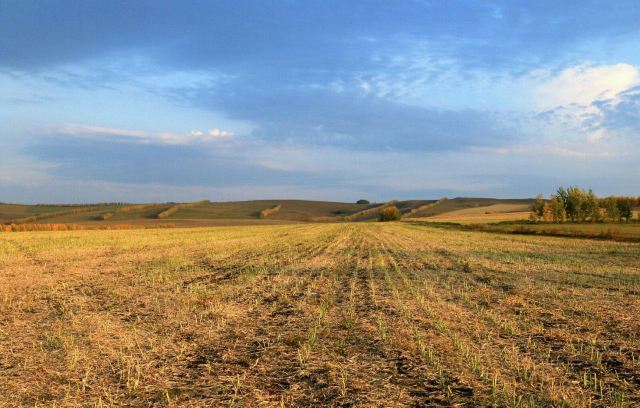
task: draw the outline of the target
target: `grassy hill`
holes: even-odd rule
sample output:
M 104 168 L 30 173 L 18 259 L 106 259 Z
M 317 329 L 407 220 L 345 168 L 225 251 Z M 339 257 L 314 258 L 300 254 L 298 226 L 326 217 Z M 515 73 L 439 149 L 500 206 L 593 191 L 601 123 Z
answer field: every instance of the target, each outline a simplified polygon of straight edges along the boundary
M 168 223 L 179 225 L 202 225 L 262 223 L 302 222 L 325 221 L 366 221 L 375 220 L 380 209 L 393 204 L 408 218 L 431 217 L 447 213 L 456 214 L 477 211 L 482 212 L 496 210 L 506 211 L 525 208 L 532 200 L 504 200 L 488 198 L 455 198 L 436 200 L 409 200 L 367 204 L 303 200 L 257 200 L 224 202 L 200 201 L 191 203 L 105 204 L 70 205 L 38 205 L 0 204 L 0 223 L 7 224 L 13 222 L 17 224 L 31 223 L 44 224 L 70 223 L 107 225 L 116 224 L 145 224 Z
M 208 202 L 189 208 L 180 209 L 167 220 L 190 219 L 259 219 L 261 211 L 280 205 L 282 207 L 276 212 L 266 217 L 267 219 L 289 221 L 309 221 L 317 217 L 332 217 L 351 214 L 371 206 L 363 204 L 299 200 L 256 200 L 252 201 L 226 202 Z
M 101 212 L 117 208 L 118 204 L 93 204 L 83 205 L 45 204 L 28 205 L 0 203 L 0 223 L 25 223 L 45 221 L 50 222 L 51 219 L 63 219 L 67 218 L 73 220 L 89 218 L 91 213 L 95 216 Z
M 172 203 L 160 203 L 125 205 L 107 204 L 85 205 L 40 205 L 0 204 L 0 223 L 4 224 L 17 223 L 97 223 L 106 224 L 171 222 L 179 224 L 196 225 L 200 222 L 207 226 L 209 221 L 226 221 L 237 220 L 241 225 L 248 222 L 265 223 L 272 223 L 277 221 L 288 222 L 294 221 L 299 222 L 309 221 L 321 217 L 333 218 L 352 214 L 371 208 L 380 204 L 363 204 L 301 200 L 253 200 L 251 201 L 219 202 L 203 201 L 182 204 Z M 262 219 L 260 215 L 264 210 L 280 206 L 279 210 Z M 166 217 L 158 217 L 164 213 L 173 208 Z
M 495 212 L 497 209 L 490 206 L 501 205 L 501 211 L 505 212 L 518 211 L 527 211 L 526 207 L 530 205 L 533 201 L 532 199 L 506 199 L 484 198 L 468 198 L 456 197 L 458 198 L 440 200 L 440 202 L 421 211 L 416 212 L 410 216 L 413 218 L 430 217 L 451 213 L 455 211 L 466 211 L 470 215 L 469 213 L 478 213 Z

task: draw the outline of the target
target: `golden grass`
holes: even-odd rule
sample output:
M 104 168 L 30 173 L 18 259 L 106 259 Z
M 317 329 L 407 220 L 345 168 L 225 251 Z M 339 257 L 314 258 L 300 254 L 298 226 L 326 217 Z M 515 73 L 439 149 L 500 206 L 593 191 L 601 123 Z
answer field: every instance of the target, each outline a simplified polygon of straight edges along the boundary
M 343 223 L 120 231 L 31 232 L 0 235 L 0 406 L 525 406 L 638 406 L 640 402 L 640 319 L 640 245 L 631 243 L 453 231 L 403 223 Z
M 97 206 L 80 206 L 76 207 L 71 207 L 70 209 L 66 209 L 58 211 L 46 212 L 27 217 L 12 219 L 8 224 L 21 224 L 30 223 L 46 219 L 54 218 L 69 215 L 79 214 L 96 211 L 100 208 Z
M 484 212 L 476 213 L 470 210 L 478 210 L 476 209 L 469 209 L 468 213 L 464 212 L 468 210 L 451 211 L 451 212 L 429 217 L 417 217 L 410 220 L 415 221 L 452 222 L 463 224 L 478 223 L 492 223 L 508 221 L 517 221 L 528 220 L 530 215 L 530 211 L 497 212 Z
M 453 216 L 487 215 L 492 214 L 501 214 L 519 212 L 530 212 L 530 204 L 524 204 L 502 203 L 500 204 L 495 204 L 451 211 L 447 213 L 434 216 L 436 217 L 448 215 Z
M 40 223 L 36 224 L 20 224 L 0 225 L 0 232 L 22 232 L 45 231 L 55 232 L 60 231 L 96 230 L 114 230 L 155 228 L 172 228 L 176 227 L 176 223 L 138 223 L 134 224 L 114 223 L 107 224 L 89 223 L 84 223 L 80 224 L 74 223 Z
M 172 206 L 167 209 L 160 212 L 156 215 L 156 218 L 161 219 L 165 219 L 170 217 L 182 209 L 192 208 L 200 205 L 209 203 L 208 199 L 202 201 L 194 202 L 177 204 Z
M 402 218 L 411 218 L 417 213 L 425 211 L 442 203 L 447 200 L 446 198 L 442 198 L 438 200 L 437 201 L 425 204 L 411 209 L 402 216 Z

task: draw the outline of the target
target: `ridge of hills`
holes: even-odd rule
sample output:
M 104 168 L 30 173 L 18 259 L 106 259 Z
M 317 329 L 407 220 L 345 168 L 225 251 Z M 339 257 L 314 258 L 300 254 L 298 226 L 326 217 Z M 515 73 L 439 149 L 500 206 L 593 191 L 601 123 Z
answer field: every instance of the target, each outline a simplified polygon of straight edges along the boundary
M 441 216 L 448 213 L 479 214 L 493 212 L 508 212 L 528 211 L 527 207 L 532 203 L 533 199 L 509 199 L 457 197 L 450 199 L 444 198 L 437 200 L 395 200 L 379 203 L 352 203 L 325 201 L 299 200 L 260 200 L 217 202 L 206 200 L 187 203 L 157 203 L 137 204 L 115 203 L 77 204 L 38 204 L 32 205 L 0 203 L 0 223 L 5 224 L 73 223 L 84 224 L 151 224 L 161 222 L 169 222 L 184 226 L 306 222 L 357 221 L 369 221 L 377 218 L 378 211 L 386 206 L 395 205 L 401 212 L 404 219 L 409 219 Z

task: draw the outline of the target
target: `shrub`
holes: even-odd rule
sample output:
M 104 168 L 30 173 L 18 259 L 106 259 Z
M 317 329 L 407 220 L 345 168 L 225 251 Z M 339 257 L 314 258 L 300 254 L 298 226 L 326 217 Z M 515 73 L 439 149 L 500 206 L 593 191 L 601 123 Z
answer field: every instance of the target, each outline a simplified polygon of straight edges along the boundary
M 357 201 L 356 204 L 370 204 L 370 202 L 369 201 L 364 199 L 361 199 Z
M 400 211 L 397 207 L 393 206 L 389 206 L 381 210 L 379 214 L 378 220 L 382 222 L 400 220 L 402 215 Z

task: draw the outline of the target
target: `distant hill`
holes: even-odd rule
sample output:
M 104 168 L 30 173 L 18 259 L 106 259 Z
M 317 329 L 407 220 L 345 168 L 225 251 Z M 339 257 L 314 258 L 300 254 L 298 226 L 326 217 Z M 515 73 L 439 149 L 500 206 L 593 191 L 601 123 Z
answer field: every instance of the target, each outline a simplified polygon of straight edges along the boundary
M 422 218 L 477 208 L 481 212 L 486 207 L 508 211 L 512 208 L 516 211 L 521 211 L 532 202 L 529 199 L 459 198 L 434 200 L 410 200 L 365 204 L 304 200 L 260 200 L 224 202 L 200 201 L 189 203 L 159 203 L 137 204 L 111 203 L 79 205 L 42 205 L 0 204 L 0 223 L 6 224 L 13 223 L 72 223 L 127 224 L 172 223 L 178 225 L 216 225 L 297 222 L 367 221 L 376 219 L 380 210 L 386 206 L 395 205 L 401 212 L 404 218 Z
M 485 209 L 484 207 L 502 205 L 503 212 L 514 211 L 521 211 L 532 203 L 533 199 L 506 199 L 484 198 L 468 198 L 459 197 L 451 199 L 443 199 L 434 205 L 417 212 L 411 215 L 412 218 L 430 217 L 463 210 L 476 209 L 481 212 L 486 211 L 493 211 L 489 208 Z

